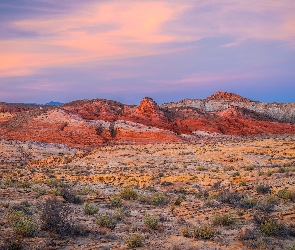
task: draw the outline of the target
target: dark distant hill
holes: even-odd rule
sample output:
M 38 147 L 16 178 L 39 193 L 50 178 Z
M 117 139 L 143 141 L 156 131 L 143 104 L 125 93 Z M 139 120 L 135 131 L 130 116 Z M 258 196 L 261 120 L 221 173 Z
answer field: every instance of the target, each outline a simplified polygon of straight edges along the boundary
M 54 101 L 50 101 L 50 102 L 44 104 L 44 105 L 49 106 L 60 106 L 64 104 L 64 103 Z

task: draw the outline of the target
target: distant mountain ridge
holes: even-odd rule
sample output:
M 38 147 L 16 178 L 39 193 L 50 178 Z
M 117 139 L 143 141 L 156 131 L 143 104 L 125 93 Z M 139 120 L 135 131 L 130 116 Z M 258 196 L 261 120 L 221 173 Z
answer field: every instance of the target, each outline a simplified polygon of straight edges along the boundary
M 232 93 L 218 92 L 203 100 L 197 99 L 187 99 L 177 102 L 172 102 L 159 105 L 152 99 L 148 97 L 143 98 L 138 106 L 123 104 L 119 102 L 105 99 L 79 100 L 64 104 L 60 106 L 52 105 L 37 105 L 0 103 L 0 138 L 6 139 L 27 140 L 61 143 L 77 147 L 97 147 L 105 143 L 142 143 L 171 142 L 193 140 L 198 140 L 200 135 L 241 136 L 270 134 L 295 134 L 295 103 L 263 103 L 251 100 Z

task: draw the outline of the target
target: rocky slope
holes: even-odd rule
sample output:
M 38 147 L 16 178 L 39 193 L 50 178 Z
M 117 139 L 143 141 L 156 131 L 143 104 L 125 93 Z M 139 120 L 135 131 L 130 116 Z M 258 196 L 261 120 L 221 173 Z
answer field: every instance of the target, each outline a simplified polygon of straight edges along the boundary
M 0 108 L 0 138 L 4 139 L 25 140 L 65 144 L 78 147 L 97 147 L 106 143 L 140 143 L 173 142 L 188 140 L 195 140 L 202 136 L 212 136 L 237 135 L 241 136 L 267 134 L 295 134 L 295 104 L 271 103 L 270 104 L 255 102 L 232 93 L 218 92 L 204 100 L 188 99 L 174 103 L 167 103 L 159 106 L 151 98 L 145 97 L 138 106 L 122 104 L 118 102 L 104 99 L 82 100 L 65 104 L 60 107 L 1 103 Z
M 161 108 L 167 108 L 169 109 L 174 108 L 193 107 L 205 112 L 216 112 L 221 111 L 227 109 L 231 106 L 242 108 L 255 112 L 259 115 L 263 116 L 267 116 L 278 121 L 283 122 L 288 122 L 295 123 L 295 103 L 288 103 L 290 104 L 282 103 L 265 103 L 254 101 L 249 100 L 251 99 L 244 98 L 238 95 L 230 93 L 222 92 L 218 92 L 203 100 L 197 99 L 185 99 L 181 101 L 177 102 L 166 103 L 161 106 Z

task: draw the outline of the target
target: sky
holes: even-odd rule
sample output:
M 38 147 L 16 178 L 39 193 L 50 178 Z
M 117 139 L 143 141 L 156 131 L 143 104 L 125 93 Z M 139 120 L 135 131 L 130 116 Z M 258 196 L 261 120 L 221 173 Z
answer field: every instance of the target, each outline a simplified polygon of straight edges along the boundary
M 138 104 L 143 97 L 149 96 L 159 103 L 181 100 L 185 98 L 195 98 L 202 99 L 218 91 L 232 92 L 254 100 L 266 102 L 295 102 L 295 0 L 222 0 L 188 0 L 184 1 L 174 0 L 159 0 L 155 1 L 137 0 L 114 1 L 110 0 L 0 0 L 0 102 L 27 102 L 45 103 L 51 101 L 69 102 L 74 100 L 99 98 L 110 99 L 130 104 Z

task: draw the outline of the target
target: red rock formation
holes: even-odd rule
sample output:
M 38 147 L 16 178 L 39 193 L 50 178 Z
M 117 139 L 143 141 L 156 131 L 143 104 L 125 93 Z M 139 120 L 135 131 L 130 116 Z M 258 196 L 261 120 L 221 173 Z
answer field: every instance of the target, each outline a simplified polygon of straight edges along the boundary
M 140 143 L 173 142 L 186 140 L 187 134 L 191 138 L 199 131 L 205 131 L 228 135 L 295 134 L 295 124 L 278 122 L 271 112 L 257 113 L 246 108 L 237 106 L 239 101 L 244 102 L 250 100 L 231 93 L 218 92 L 205 100 L 212 105 L 220 98 L 232 101 L 222 110 L 207 112 L 196 107 L 186 106 L 184 102 L 179 105 L 166 105 L 162 109 L 150 98 L 144 98 L 138 106 L 126 105 L 118 102 L 100 99 L 77 101 L 66 104 L 61 107 L 27 107 L 23 110 L 13 105 L 5 104 L 6 109 L 0 112 L 0 139 L 30 140 L 54 143 L 63 143 L 71 146 L 92 148 L 107 143 Z M 261 111 L 261 103 L 257 103 L 260 109 Z M 251 108 L 256 102 L 251 102 Z M 194 102 L 188 101 L 189 105 Z
M 242 97 L 236 94 L 232 93 L 225 92 L 219 91 L 217 92 L 209 97 L 208 97 L 204 100 L 220 100 L 231 101 L 242 102 L 246 102 L 251 101 L 250 99 Z

